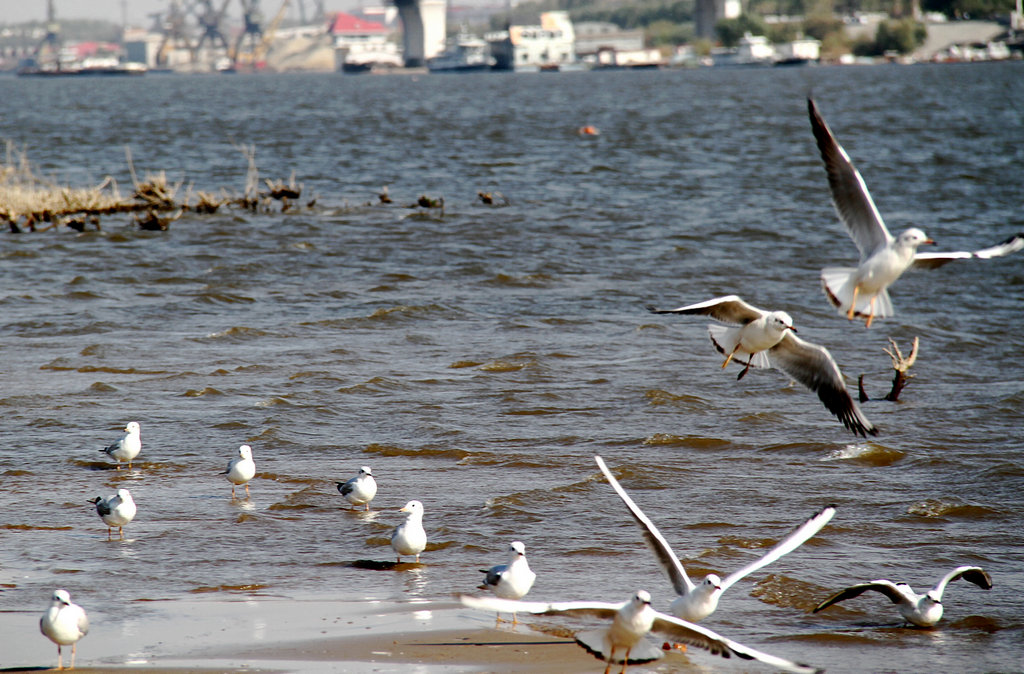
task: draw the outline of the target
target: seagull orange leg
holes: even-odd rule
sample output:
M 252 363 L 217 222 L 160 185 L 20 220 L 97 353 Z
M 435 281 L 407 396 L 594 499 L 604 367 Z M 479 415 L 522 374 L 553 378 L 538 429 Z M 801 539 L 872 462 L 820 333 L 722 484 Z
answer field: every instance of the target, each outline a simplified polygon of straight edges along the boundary
M 874 295 L 870 301 L 869 308 L 869 314 L 866 323 L 866 328 L 870 328 L 874 317 L 874 312 L 875 302 L 878 295 Z
M 847 318 L 851 321 L 854 317 L 858 292 L 858 287 L 859 286 L 855 285 L 853 291 L 853 297 L 851 303 L 850 308 L 847 314 Z
M 740 346 L 738 343 L 735 348 L 729 353 L 722 365 L 722 370 L 729 364 L 736 353 L 740 348 Z
M 625 674 L 628 663 L 629 655 L 631 651 L 631 648 L 627 648 L 626 654 L 623 662 L 623 666 L 619 674 Z
M 611 646 L 609 654 L 607 661 L 606 668 L 604 671 L 604 674 L 609 674 L 612 661 L 614 656 L 615 646 Z

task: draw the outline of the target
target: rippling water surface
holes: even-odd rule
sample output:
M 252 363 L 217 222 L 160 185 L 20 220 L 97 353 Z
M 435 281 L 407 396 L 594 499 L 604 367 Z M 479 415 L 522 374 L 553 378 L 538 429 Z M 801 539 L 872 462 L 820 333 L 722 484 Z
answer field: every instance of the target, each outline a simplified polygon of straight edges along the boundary
M 140 175 L 163 170 L 184 189 L 242 191 L 247 163 L 237 146 L 252 144 L 263 178 L 296 178 L 317 204 L 286 215 L 187 214 L 162 233 L 143 232 L 110 217 L 100 233 L 0 234 L 0 610 L 42 610 L 53 587 L 65 586 L 103 622 L 125 622 L 125 603 L 213 594 L 396 600 L 443 597 L 473 588 L 513 538 L 523 540 L 538 578 L 532 598 L 622 598 L 643 587 L 666 609 L 671 589 L 591 457 L 601 453 L 696 575 L 740 567 L 826 503 L 838 504 L 836 519 L 808 545 L 734 587 L 706 624 L 738 640 L 837 671 L 1018 671 L 1022 670 L 1024 358 L 1024 255 L 906 275 L 892 293 L 898 315 L 867 330 L 834 314 L 818 288 L 821 266 L 854 263 L 857 253 L 832 211 L 804 105 L 809 92 L 860 169 L 891 229 L 920 224 L 945 249 L 982 248 L 1023 229 L 1020 170 L 1024 155 L 1024 65 L 988 65 L 437 77 L 249 76 L 46 81 L 0 79 L 0 132 L 61 183 L 96 184 L 109 175 L 130 190 L 126 145 Z M 889 388 L 888 338 L 905 348 L 919 336 L 921 354 L 899 403 L 871 401 L 863 407 L 882 432 L 867 442 L 850 435 L 810 394 L 777 372 L 722 373 L 701 319 L 647 314 L 644 304 L 675 306 L 729 293 L 792 314 L 803 338 L 827 345 L 852 383 L 863 373 L 868 392 L 881 397 Z M 957 564 L 980 564 L 994 577 L 991 592 L 959 581 L 947 590 L 945 619 L 935 631 L 899 629 L 895 611 L 881 595 L 866 596 L 813 616 L 807 611 L 834 589 L 883 576 L 923 590 Z M 395 573 L 352 568 L 353 560 L 391 560 L 388 537 L 406 500 L 423 501 L 430 544 L 419 569 Z M 123 542 L 110 542 L 87 499 L 129 487 L 140 509 Z M 370 515 L 345 510 L 335 485 L 363 465 L 371 465 L 381 488 Z M 253 445 L 258 471 L 249 500 L 233 500 L 220 471 L 241 442 Z M 143 450 L 133 470 L 117 472 L 100 452 L 130 419 L 142 425 Z M 444 198 L 444 212 L 406 208 L 421 195 Z M 477 191 L 499 191 L 508 201 L 483 205 Z M 575 135 L 582 123 L 600 127 L 597 139 Z M 384 184 L 395 203 L 375 203 Z

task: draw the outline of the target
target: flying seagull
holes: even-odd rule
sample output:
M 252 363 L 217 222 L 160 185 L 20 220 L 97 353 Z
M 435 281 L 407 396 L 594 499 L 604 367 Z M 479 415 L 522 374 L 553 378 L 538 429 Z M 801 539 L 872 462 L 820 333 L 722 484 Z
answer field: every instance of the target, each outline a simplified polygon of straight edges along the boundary
M 822 670 L 796 663 L 749 648 L 705 628 L 654 610 L 650 605 L 651 595 L 641 589 L 629 600 L 623 603 L 588 601 L 556 602 L 528 602 L 488 597 L 457 595 L 462 604 L 468 607 L 492 611 L 514 612 L 521 611 L 536 614 L 558 614 L 563 613 L 590 616 L 612 621 L 610 626 L 578 633 L 575 638 L 577 644 L 606 663 L 605 674 L 609 673 L 612 663 L 623 665 L 621 672 L 625 672 L 627 665 L 651 662 L 663 658 L 663 651 L 645 639 L 649 632 L 659 633 L 679 642 L 709 651 L 724 658 L 735 656 L 747 660 L 756 660 L 776 668 L 792 672 L 811 674 Z
M 890 599 L 893 604 L 897 604 L 900 615 L 908 622 L 920 627 L 930 627 L 938 623 L 943 613 L 942 596 L 947 584 L 961 578 L 986 590 L 991 589 L 992 583 L 990 575 L 979 566 L 959 566 L 947 574 L 930 590 L 923 594 L 916 594 L 907 583 L 894 583 L 889 580 L 881 579 L 848 587 L 834 594 L 819 604 L 812 612 L 817 613 L 838 602 L 856 597 L 870 590 L 880 592 Z
M 920 229 L 913 226 L 894 238 L 889 232 L 869 193 L 864 180 L 820 114 L 813 99 L 808 98 L 808 109 L 811 125 L 828 177 L 832 200 L 838 215 L 860 252 L 861 258 L 857 267 L 825 267 L 821 273 L 823 287 L 830 302 L 851 320 L 856 316 L 866 317 L 866 326 L 870 327 L 873 319 L 891 316 L 894 312 L 887 290 L 909 267 L 929 269 L 939 267 L 954 260 L 976 258 L 987 259 L 1006 255 L 1024 248 L 1024 233 L 1019 233 L 994 246 L 975 251 L 957 251 L 934 253 L 917 253 L 918 245 L 935 243 Z
M 340 494 L 354 506 L 364 506 L 365 511 L 369 511 L 369 504 L 377 494 L 377 485 L 369 466 L 362 466 L 356 476 L 345 482 L 337 482 L 337 488 Z
M 53 591 L 51 604 L 40 620 L 40 631 L 58 646 L 58 669 L 63 670 L 62 646 L 71 644 L 72 648 L 69 668 L 74 669 L 77 641 L 87 634 L 89 629 L 89 623 L 85 610 L 73 603 L 68 592 L 63 589 Z
M 795 335 L 796 329 L 790 316 L 784 311 L 767 312 L 749 304 L 736 295 L 729 295 L 670 310 L 663 310 L 648 306 L 650 312 L 660 314 L 706 315 L 726 325 L 711 324 L 708 328 L 712 343 L 719 352 L 726 356 L 723 369 L 734 359 L 747 359 L 737 379 L 742 379 L 751 367 L 779 369 L 817 394 L 822 403 L 852 432 L 862 436 L 877 435 L 877 429 L 866 417 L 849 394 L 838 366 L 824 347 L 803 340 Z
M 481 570 L 486 575 L 483 583 L 477 589 L 490 589 L 499 598 L 518 600 L 527 594 L 532 587 L 537 575 L 531 570 L 526 558 L 524 544 L 520 541 L 513 541 L 508 548 L 509 556 L 508 563 Z M 517 623 L 516 614 L 513 613 L 512 623 Z M 501 621 L 499 612 L 497 622 Z
M 225 471 L 224 470 L 221 474 L 226 476 L 227 480 L 232 483 L 232 498 L 235 498 L 235 486 L 244 484 L 247 497 L 249 496 L 249 491 L 248 482 L 256 475 L 256 469 L 252 454 L 252 449 L 250 445 L 245 444 L 238 447 L 238 455 L 230 460 Z
M 723 593 L 736 582 L 794 550 L 818 532 L 831 520 L 835 513 L 835 506 L 827 506 L 797 527 L 763 556 L 722 579 L 716 574 L 708 574 L 698 585 L 692 581 L 681 564 L 677 556 L 654 524 L 633 501 L 610 472 L 600 456 L 595 456 L 595 461 L 613 488 L 626 505 L 634 519 L 640 527 L 645 541 L 670 579 L 677 596 L 670 606 L 670 611 L 681 619 L 693 622 L 699 622 L 714 612 Z
M 141 452 L 140 426 L 138 422 L 132 421 L 128 422 L 124 430 L 124 435 L 116 442 L 100 450 L 113 458 L 117 461 L 117 469 L 120 470 L 120 465 L 122 461 L 127 462 L 129 471 L 131 468 L 133 459 Z

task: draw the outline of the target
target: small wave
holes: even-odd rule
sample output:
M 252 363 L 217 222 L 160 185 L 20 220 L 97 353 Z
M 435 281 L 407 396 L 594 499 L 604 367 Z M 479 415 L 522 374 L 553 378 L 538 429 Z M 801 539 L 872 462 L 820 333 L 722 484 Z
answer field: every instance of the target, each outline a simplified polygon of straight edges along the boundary
M 891 465 L 900 461 L 905 457 L 905 452 L 869 443 L 861 443 L 859 444 L 848 444 L 841 448 L 835 449 L 821 459 L 821 461 L 850 460 L 878 467 Z
M 696 449 L 715 450 L 728 448 L 731 443 L 725 439 L 697 436 L 679 436 L 671 434 L 661 433 L 656 433 L 644 439 L 641 444 L 649 446 L 675 446 Z
M 263 590 L 267 589 L 272 586 L 261 584 L 245 584 L 241 585 L 199 586 L 187 591 L 190 593 L 197 594 L 221 592 L 242 593 L 257 593 Z
M 212 387 L 205 387 L 200 390 L 190 389 L 181 394 L 184 397 L 192 398 L 208 396 L 223 395 L 221 391 Z
M 940 517 L 949 517 L 968 520 L 985 519 L 1003 516 L 999 510 L 985 506 L 966 503 L 959 499 L 930 499 L 912 504 L 906 509 L 908 514 L 929 518 Z
M 675 394 L 662 390 L 657 389 L 645 392 L 644 396 L 652 406 L 660 406 L 665 405 L 679 407 L 685 409 L 705 409 L 708 405 L 701 397 L 682 394 Z
M 348 394 L 383 393 L 405 390 L 409 387 L 399 381 L 385 377 L 376 376 L 363 383 L 337 389 L 337 393 Z
M 167 374 L 167 371 L 157 370 L 143 370 L 132 367 L 122 367 L 122 368 L 107 366 L 82 366 L 75 369 L 81 373 L 96 373 L 119 374 L 130 374 L 153 375 Z
M 235 326 L 218 332 L 210 333 L 203 338 L 196 338 L 196 341 L 215 340 L 226 339 L 234 341 L 241 341 L 260 338 L 268 335 L 269 333 L 262 330 L 240 326 Z
M 197 296 L 197 300 L 202 303 L 211 304 L 237 304 L 242 303 L 249 304 L 257 302 L 254 298 L 242 295 L 226 293 L 204 293 Z
M 798 609 L 803 611 L 810 612 L 817 606 L 819 599 L 828 596 L 829 591 L 819 586 L 782 575 L 770 574 L 757 583 L 750 594 L 765 603 L 782 608 Z
M 58 531 L 71 530 L 74 528 L 70 526 L 41 526 L 21 524 L 0 524 L 0 529 L 21 530 L 52 531 Z
M 477 367 L 483 363 L 480 361 L 474 361 L 465 360 L 461 361 L 457 361 L 447 366 L 451 369 L 460 369 L 464 368 Z
M 401 456 L 416 457 L 447 458 L 452 458 L 460 460 L 473 455 L 468 450 L 454 449 L 437 449 L 431 448 L 411 449 L 390 445 L 385 445 L 373 443 L 367 446 L 364 452 L 387 457 L 397 457 Z
M 484 281 L 484 285 L 499 287 L 534 288 L 541 288 L 549 286 L 552 282 L 552 278 L 549 274 L 540 273 L 516 276 L 504 273 L 499 273 L 491 278 Z
M 519 371 L 525 369 L 539 367 L 540 363 L 536 355 L 532 353 L 519 353 L 504 357 L 494 359 L 479 366 L 479 370 L 485 372 L 502 373 Z

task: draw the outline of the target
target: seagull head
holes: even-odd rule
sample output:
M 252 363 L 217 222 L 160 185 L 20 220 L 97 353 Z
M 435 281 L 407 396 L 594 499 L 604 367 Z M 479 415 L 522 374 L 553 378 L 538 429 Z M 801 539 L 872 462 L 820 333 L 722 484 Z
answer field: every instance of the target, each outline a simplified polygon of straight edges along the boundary
M 246 444 L 239 447 L 239 454 L 240 458 L 245 459 L 252 459 L 252 447 Z
M 133 499 L 128 489 L 122 488 L 117 490 L 117 495 L 121 500 L 123 502 L 129 502 Z
M 520 541 L 513 541 L 509 547 L 509 552 L 516 556 L 525 556 L 525 548 L 524 544 Z
M 422 514 L 423 510 L 423 504 L 417 500 L 412 500 L 399 510 L 399 512 L 406 512 L 412 515 L 417 513 Z
M 362 475 L 372 476 L 371 468 L 368 466 L 362 466 L 359 471 L 359 474 Z
M 125 432 L 130 433 L 138 433 L 140 430 L 140 426 L 138 422 L 132 421 L 133 422 L 128 422 L 125 428 Z
M 713 573 L 706 576 L 703 582 L 704 589 L 708 591 L 721 591 L 721 580 L 719 576 Z
M 783 332 L 787 329 L 797 333 L 797 331 L 793 324 L 793 321 L 789 314 L 783 311 L 776 311 L 768 314 L 767 319 L 768 325 L 781 332 Z
M 651 603 L 651 596 L 648 591 L 643 590 L 639 590 L 632 599 L 632 603 L 639 605 L 645 605 L 649 606 Z
M 53 592 L 52 597 L 52 601 L 64 605 L 70 605 L 71 601 L 69 593 L 63 589 L 58 589 Z
M 925 594 L 925 598 L 935 604 L 941 604 L 941 598 L 939 594 L 934 590 L 930 590 Z
M 914 248 L 923 244 L 935 244 L 935 241 L 931 239 L 920 229 L 915 227 L 911 227 L 901 233 L 897 240 L 898 245 Z

